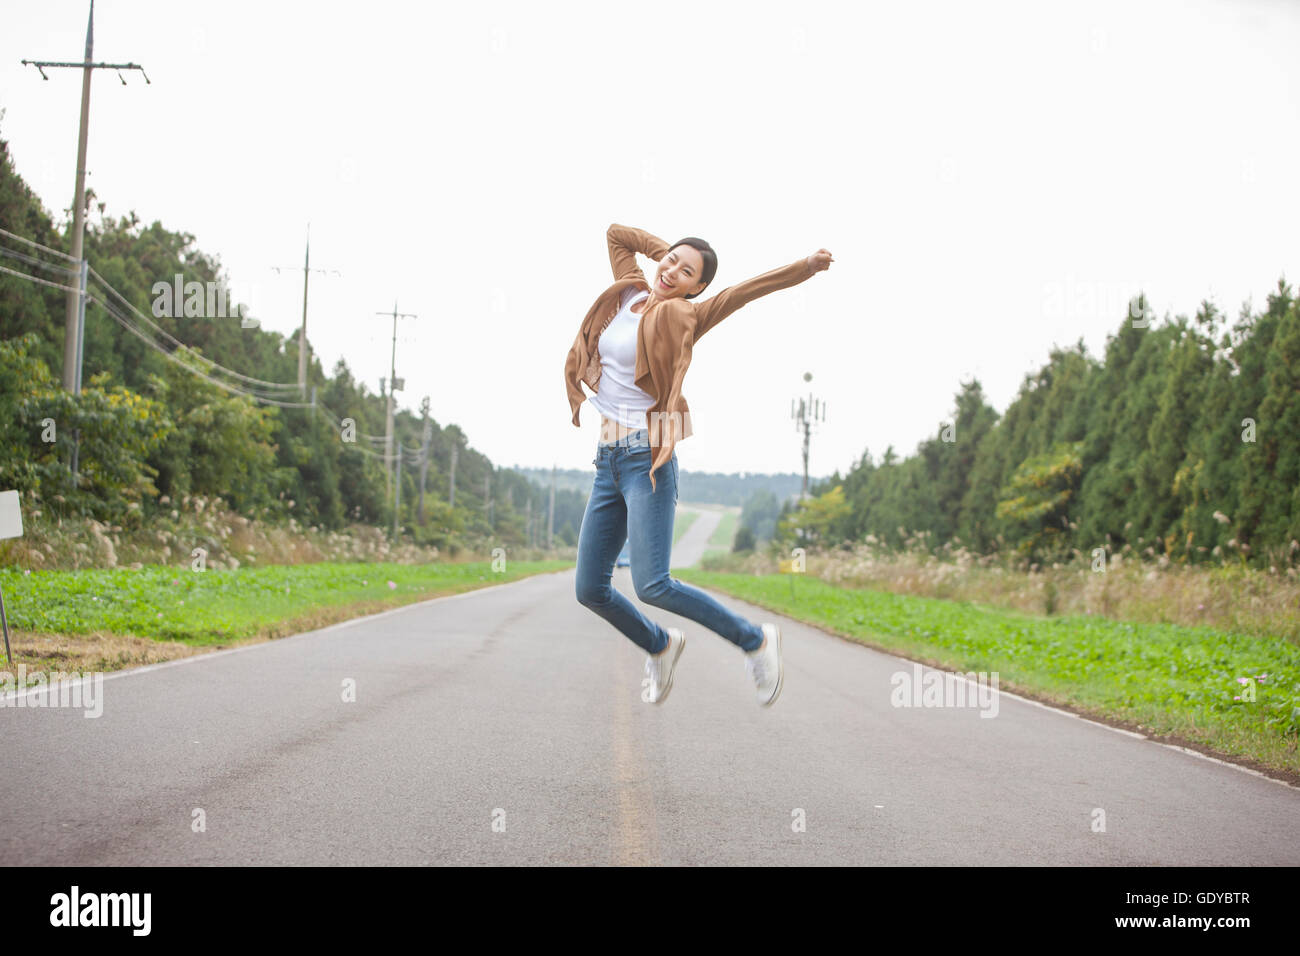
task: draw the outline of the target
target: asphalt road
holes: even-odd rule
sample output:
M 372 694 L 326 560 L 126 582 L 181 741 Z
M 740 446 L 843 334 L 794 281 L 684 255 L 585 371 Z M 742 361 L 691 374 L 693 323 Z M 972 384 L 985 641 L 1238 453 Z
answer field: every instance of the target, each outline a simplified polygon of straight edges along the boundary
M 786 689 L 770 711 L 757 707 L 737 649 L 691 622 L 646 609 L 685 628 L 688 640 L 670 699 L 660 708 L 640 702 L 641 653 L 601 619 L 575 602 L 572 570 L 417 605 L 295 637 L 110 676 L 103 682 L 103 716 L 87 719 L 80 710 L 0 707 L 6 767 L 0 785 L 0 861 L 8 865 L 265 864 L 1126 864 L 1263 865 L 1300 863 L 1300 790 L 1002 694 L 992 720 L 973 709 L 891 707 L 891 675 L 910 664 L 784 619 Z M 761 622 L 767 613 L 724 596 L 722 601 Z M 617 570 L 616 585 L 632 595 L 627 569 Z M 1105 832 L 1094 832 L 1097 808 L 1105 812 Z M 348 680 L 355 682 L 355 702 L 342 699 Z
M 723 511 L 712 508 L 696 508 L 684 503 L 679 503 L 674 521 L 680 523 L 688 513 L 695 513 L 697 517 L 673 545 L 670 557 L 670 568 L 689 567 L 697 565 L 706 551 L 711 549 L 718 550 L 720 546 L 709 546 L 708 541 L 723 518 Z M 629 584 L 628 593 L 633 593 Z

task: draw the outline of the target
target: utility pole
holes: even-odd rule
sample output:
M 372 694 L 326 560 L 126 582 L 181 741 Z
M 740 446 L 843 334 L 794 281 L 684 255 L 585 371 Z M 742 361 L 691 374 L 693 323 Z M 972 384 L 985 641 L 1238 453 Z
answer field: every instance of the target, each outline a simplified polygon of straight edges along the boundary
M 792 399 L 791 417 L 796 426 L 796 431 L 802 431 L 803 484 L 800 496 L 801 500 L 807 496 L 809 451 L 811 430 L 814 423 L 825 421 L 826 403 L 818 399 L 814 399 L 810 392 L 807 398 Z M 806 372 L 803 377 L 805 382 L 811 381 L 812 375 Z
M 307 325 L 308 283 L 310 272 L 315 271 L 323 274 L 331 273 L 337 276 L 342 276 L 338 270 L 310 269 L 310 223 L 308 223 L 305 261 L 302 270 L 304 274 L 303 308 L 302 321 L 298 343 L 299 354 L 298 373 L 298 384 L 300 393 L 305 394 L 306 388 L 307 352 L 306 330 Z M 271 267 L 278 273 L 294 267 Z
M 427 475 L 429 467 L 432 423 L 429 416 L 431 406 L 429 397 L 425 396 L 422 400 L 420 408 L 423 418 L 422 448 L 420 470 L 420 492 L 418 512 L 418 519 L 421 526 L 425 524 L 424 500 Z
M 547 549 L 552 549 L 552 542 L 554 526 L 555 496 L 556 467 L 553 463 L 549 501 L 549 510 L 547 530 Z
M 79 262 L 81 271 L 80 289 L 68 292 L 65 323 L 63 387 L 74 394 L 80 394 L 80 361 L 82 354 L 81 340 L 84 328 L 86 265 L 83 259 L 83 245 L 85 218 L 85 181 L 91 78 L 94 69 L 114 69 L 125 86 L 126 82 L 121 74 L 121 70 L 140 70 L 148 85 L 150 82 L 142 67 L 134 63 L 93 63 L 93 0 L 91 0 L 83 62 L 31 61 L 24 59 L 21 64 L 35 66 L 45 80 L 49 79 L 43 68 L 78 68 L 83 70 L 83 78 L 71 241 L 71 257 Z
M 485 518 L 490 530 L 492 523 L 492 516 L 493 512 L 491 499 L 490 478 L 490 474 L 485 474 L 484 481 L 484 506 Z
M 394 514 L 393 521 L 393 535 L 395 540 L 399 533 L 399 521 L 401 502 L 402 468 L 403 453 L 402 442 L 398 441 L 397 448 L 396 489 Z
M 391 315 L 393 319 L 392 353 L 390 363 L 390 372 L 386 421 L 385 451 L 386 485 L 391 497 L 391 485 L 390 481 L 392 472 L 395 402 L 395 392 L 403 388 L 405 382 L 395 376 L 395 361 L 397 321 L 400 317 L 417 318 L 417 314 L 398 313 L 396 300 L 392 313 L 376 312 L 377 315 Z
M 459 447 L 459 443 L 455 436 L 453 436 L 453 443 L 451 451 L 450 474 L 450 485 L 449 506 L 454 508 L 455 486 L 455 479 L 458 459 Z

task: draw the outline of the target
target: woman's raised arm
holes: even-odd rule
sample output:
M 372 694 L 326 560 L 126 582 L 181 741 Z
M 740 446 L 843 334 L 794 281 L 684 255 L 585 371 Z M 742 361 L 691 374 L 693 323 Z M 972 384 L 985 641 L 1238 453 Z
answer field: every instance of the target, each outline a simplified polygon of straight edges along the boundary
M 661 239 L 639 228 L 615 224 L 611 224 L 607 231 L 607 238 L 610 260 L 615 281 L 631 277 L 638 277 L 645 282 L 645 276 L 636 263 L 635 253 L 640 253 L 657 262 L 669 251 L 669 246 Z
M 829 251 L 822 249 L 816 253 L 725 289 L 708 299 L 697 303 L 695 308 L 698 321 L 695 333 L 695 341 L 729 315 L 751 301 L 769 293 L 796 285 L 811 277 L 816 272 L 828 268 L 832 260 Z

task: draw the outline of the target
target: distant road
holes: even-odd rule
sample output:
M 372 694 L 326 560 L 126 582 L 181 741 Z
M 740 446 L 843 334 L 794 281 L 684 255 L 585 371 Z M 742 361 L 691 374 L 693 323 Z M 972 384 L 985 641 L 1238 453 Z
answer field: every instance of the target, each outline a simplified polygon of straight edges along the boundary
M 107 677 L 101 718 L 66 709 L 0 709 L 6 760 L 0 795 L 0 858 L 8 865 L 265 864 L 1089 864 L 1300 865 L 1300 790 L 1003 695 L 995 719 L 971 709 L 909 709 L 890 706 L 890 675 L 910 664 L 783 619 L 787 672 L 784 694 L 770 711 L 757 707 L 738 650 L 695 624 L 647 607 L 655 618 L 683 625 L 689 639 L 670 699 L 660 708 L 639 701 L 642 656 L 631 643 L 575 601 L 572 570 L 406 607 L 308 634 Z M 767 612 L 723 596 L 723 602 L 760 621 Z M 615 584 L 632 595 L 628 569 L 617 569 Z M 355 681 L 356 702 L 340 699 L 345 681 Z M 1105 833 L 1090 828 L 1097 810 L 1105 811 Z M 207 829 L 192 830 L 199 810 Z
M 715 546 L 710 547 L 708 541 L 720 523 L 724 512 L 718 509 L 695 507 L 688 504 L 679 502 L 675 521 L 680 522 L 689 511 L 698 515 L 691 526 L 673 546 L 669 568 L 686 567 L 696 565 L 707 551 L 719 547 Z

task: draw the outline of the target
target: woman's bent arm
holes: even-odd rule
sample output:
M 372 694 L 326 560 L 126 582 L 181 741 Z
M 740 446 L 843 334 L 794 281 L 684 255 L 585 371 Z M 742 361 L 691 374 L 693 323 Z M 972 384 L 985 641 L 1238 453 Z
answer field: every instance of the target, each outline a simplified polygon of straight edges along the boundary
M 643 282 L 646 278 L 636 263 L 635 253 L 640 253 L 657 262 L 669 251 L 669 246 L 661 239 L 639 228 L 615 224 L 611 224 L 607 231 L 607 238 L 610 260 L 615 281 L 631 277 L 639 277 Z

